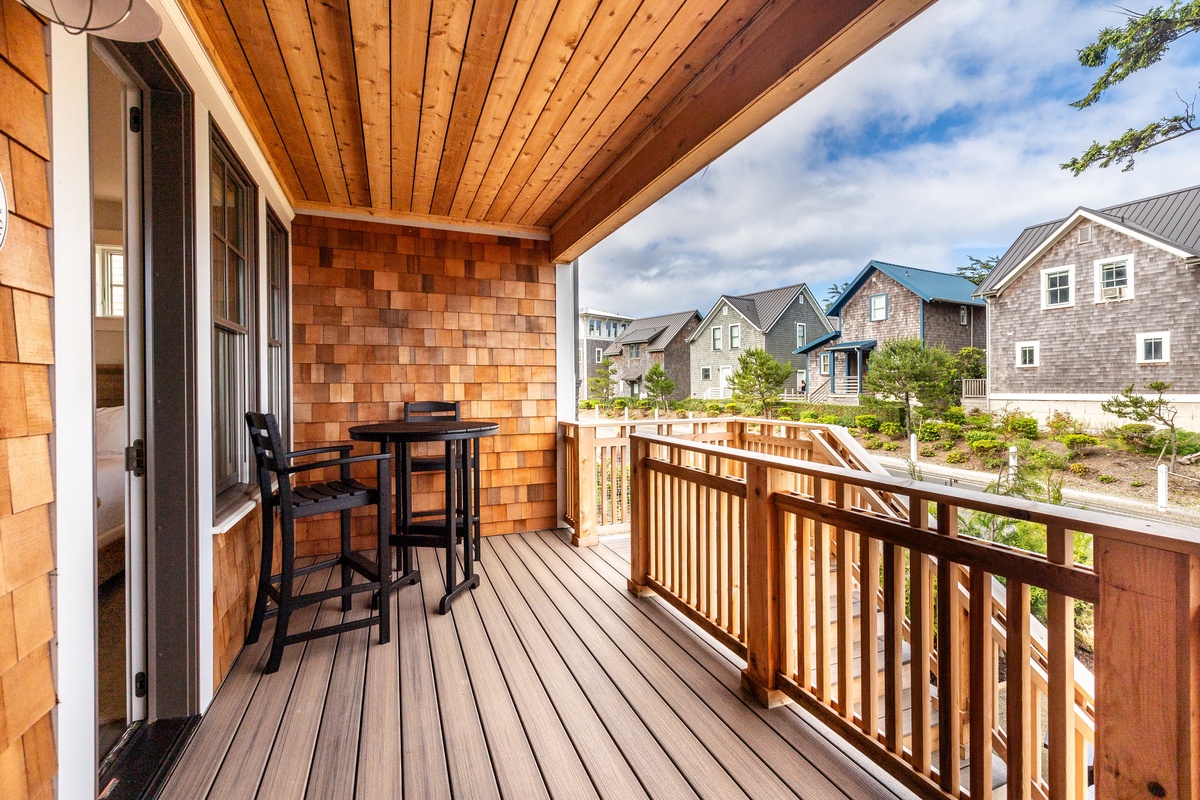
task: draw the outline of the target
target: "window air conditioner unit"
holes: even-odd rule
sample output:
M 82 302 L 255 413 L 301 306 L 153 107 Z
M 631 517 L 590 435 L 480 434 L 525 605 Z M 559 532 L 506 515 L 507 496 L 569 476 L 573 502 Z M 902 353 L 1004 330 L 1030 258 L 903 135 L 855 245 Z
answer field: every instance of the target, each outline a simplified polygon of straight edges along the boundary
M 1123 298 L 1124 294 L 1124 287 L 1110 287 L 1102 289 L 1102 298 L 1107 301 L 1110 300 L 1119 300 Z

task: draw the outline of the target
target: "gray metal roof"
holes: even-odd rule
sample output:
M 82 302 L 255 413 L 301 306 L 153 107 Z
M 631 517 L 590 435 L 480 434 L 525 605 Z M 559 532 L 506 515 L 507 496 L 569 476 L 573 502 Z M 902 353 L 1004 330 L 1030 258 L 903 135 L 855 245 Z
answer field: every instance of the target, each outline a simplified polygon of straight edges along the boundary
M 1109 207 L 1090 212 L 1110 221 L 1115 225 L 1126 227 L 1184 251 L 1200 256 L 1200 185 Z M 1028 227 L 1022 232 L 976 291 L 977 296 L 990 293 L 1033 252 L 1040 247 L 1070 216 Z
M 701 323 L 711 318 L 723 300 L 741 313 L 752 326 L 765 333 L 769 331 L 780 318 L 796 297 L 804 291 L 807 286 L 803 283 L 738 296 L 722 295 Z M 701 333 L 698 328 L 690 339 L 694 339 Z
M 700 317 L 697 309 L 671 314 L 633 320 L 626 331 L 619 336 L 606 348 L 603 355 L 610 356 L 619 355 L 624 344 L 647 344 L 648 352 L 661 352 L 673 340 L 692 317 Z

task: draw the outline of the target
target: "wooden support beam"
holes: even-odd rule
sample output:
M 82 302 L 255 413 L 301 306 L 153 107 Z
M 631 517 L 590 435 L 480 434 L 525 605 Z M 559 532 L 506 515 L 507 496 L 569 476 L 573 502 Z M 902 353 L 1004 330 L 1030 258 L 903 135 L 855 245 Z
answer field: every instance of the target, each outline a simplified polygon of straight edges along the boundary
M 812 90 L 929 5 L 933 0 L 831 0 L 820 4 L 795 3 L 779 14 L 768 8 L 761 13 L 772 14 L 771 24 L 751 24 L 702 70 L 677 98 L 554 224 L 552 258 L 563 263 L 571 261 Z
M 783 478 L 777 471 L 760 464 L 748 464 L 747 469 L 746 544 L 746 588 L 747 623 L 745 637 L 747 644 L 747 665 L 742 674 L 742 687 L 764 706 L 774 707 L 791 702 L 777 687 L 781 609 L 779 589 L 780 556 L 779 513 L 772 500 Z
M 635 438 L 631 442 L 631 532 L 630 577 L 627 590 L 636 595 L 642 596 L 653 594 L 647 583 L 650 565 L 650 527 L 649 512 L 654 509 L 650 497 L 650 477 L 644 461 L 649 457 L 650 448 L 648 443 Z M 580 498 L 581 518 L 584 503 L 582 493 Z M 579 433 L 586 429 L 580 427 Z
M 579 512 L 571 542 L 576 546 L 595 546 L 598 542 L 598 536 L 596 532 L 596 497 L 595 428 L 581 426 L 577 429 L 578 481 Z

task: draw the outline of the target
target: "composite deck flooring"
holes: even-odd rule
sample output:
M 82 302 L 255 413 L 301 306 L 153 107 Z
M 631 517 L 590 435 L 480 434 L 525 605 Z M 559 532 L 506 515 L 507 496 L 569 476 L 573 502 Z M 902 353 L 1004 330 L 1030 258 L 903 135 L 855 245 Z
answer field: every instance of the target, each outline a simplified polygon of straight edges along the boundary
M 262 675 L 272 625 L 268 622 L 259 643 L 243 649 L 161 795 L 166 798 L 405 798 L 409 800 L 515 798 L 848 798 L 852 800 L 894 800 L 913 796 L 808 715 L 790 706 L 766 711 L 741 697 L 737 659 L 703 635 L 657 598 L 634 598 L 625 591 L 629 545 L 618 541 L 590 549 L 573 549 L 559 532 L 547 531 L 485 539 L 479 588 L 457 600 L 446 617 L 435 612 L 442 589 L 440 551 L 418 550 L 423 581 L 395 594 L 392 643 L 379 646 L 374 628 L 289 646 L 277 674 Z M 343 616 L 334 600 L 293 619 L 293 626 L 327 624 Z M 361 595 L 349 616 L 368 614 Z M 315 573 L 309 581 L 330 581 L 328 573 Z

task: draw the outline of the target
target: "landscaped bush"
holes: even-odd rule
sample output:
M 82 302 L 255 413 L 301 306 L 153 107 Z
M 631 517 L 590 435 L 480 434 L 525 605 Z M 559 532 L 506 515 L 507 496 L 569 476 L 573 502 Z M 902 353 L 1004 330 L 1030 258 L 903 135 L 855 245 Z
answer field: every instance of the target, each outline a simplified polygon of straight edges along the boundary
M 996 441 L 996 432 L 989 430 L 970 430 L 965 433 L 965 438 L 968 444 L 973 445 L 975 442 L 984 440 L 991 441 Z
M 579 406 L 580 409 L 589 410 L 594 409 L 597 405 L 597 401 L 589 399 L 584 400 L 580 401 Z
M 793 421 L 792 410 L 790 406 L 784 406 L 776 411 L 775 418 L 782 421 Z
M 716 416 L 720 415 L 723 409 L 721 403 L 714 401 L 705 402 L 704 411 L 709 416 Z
M 881 424 L 880 420 L 877 415 L 869 414 L 862 414 L 854 417 L 855 423 L 858 427 L 871 432 L 876 432 L 880 430 Z
M 949 451 L 954 449 L 956 445 L 956 440 L 942 440 L 937 446 L 944 451 Z
M 1147 449 L 1154 431 L 1154 425 L 1146 423 L 1131 423 L 1122 425 L 1117 428 L 1117 433 L 1119 440 L 1134 450 L 1143 450 Z
M 944 422 L 937 426 L 937 431 L 940 438 L 944 441 L 955 442 L 962 434 L 962 429 L 959 424 L 952 422 Z
M 977 455 L 983 455 L 997 452 L 1003 447 L 1002 443 L 994 439 L 976 439 L 978 440 L 968 442 L 971 448 Z
M 1111 484 L 1115 482 L 1116 478 L 1112 476 L 1106 474 L 1102 474 L 1097 477 L 1098 481 L 1105 484 Z
M 878 438 L 874 436 L 868 436 L 863 439 L 863 446 L 869 450 L 877 450 L 882 446 L 883 442 Z
M 630 406 L 631 399 L 626 397 L 616 397 L 612 402 L 612 408 L 615 410 L 622 411 Z
M 902 426 L 898 423 L 887 421 L 889 422 L 882 422 L 880 425 L 879 431 L 884 435 L 894 438 L 899 436 L 902 434 L 903 430 Z
M 967 417 L 967 422 L 973 427 L 979 429 L 991 429 L 994 423 L 993 417 L 989 412 L 979 409 L 973 409 Z
M 1030 448 L 1023 456 L 1035 467 L 1052 470 L 1064 470 L 1067 466 L 1067 461 L 1066 457 L 1043 447 Z
M 1053 436 L 1058 437 L 1070 434 L 1082 434 L 1084 431 L 1084 425 L 1082 421 L 1075 418 L 1068 412 L 1064 411 L 1054 411 L 1050 416 L 1047 423 L 1047 428 Z
M 840 420 L 838 416 L 830 414 L 822 415 L 817 418 L 817 422 L 822 424 L 833 425 L 840 424 Z
M 1078 476 L 1083 477 L 1087 475 L 1092 471 L 1090 467 L 1080 462 L 1070 464 L 1068 468 L 1072 473 Z
M 742 410 L 740 405 L 735 402 L 730 402 L 725 404 L 724 408 L 725 412 L 736 415 L 741 413 Z
M 641 399 L 636 402 L 636 408 L 640 410 L 648 411 L 654 409 L 654 402 L 648 399 Z
M 888 441 L 883 443 L 882 448 L 883 450 L 891 452 L 897 451 L 900 447 L 900 443 L 896 441 Z
M 943 413 L 942 417 L 944 422 L 962 425 L 967 424 L 968 418 L 962 406 L 951 406 Z
M 1145 482 L 1136 478 L 1131 480 L 1130 485 L 1135 488 L 1143 487 L 1147 484 Z
M 1032 440 L 1036 439 L 1038 435 L 1038 424 L 1036 418 L 1025 416 L 1012 416 L 1006 420 L 1005 430 L 1009 433 L 1017 434 L 1025 438 Z
M 929 458 L 935 456 L 935 448 L 931 445 L 924 445 L 919 448 L 919 453 L 922 457 Z
M 969 459 L 969 454 L 961 450 L 952 450 L 946 454 L 945 459 L 948 463 L 953 463 L 955 464 L 967 462 Z
M 920 427 L 918 434 L 918 440 L 922 442 L 933 442 L 939 440 L 938 424 L 933 422 L 925 422 Z
M 1090 447 L 1094 447 L 1099 443 L 1097 438 L 1088 434 L 1078 433 L 1070 433 L 1059 437 L 1061 442 L 1065 445 L 1071 457 L 1076 458 L 1082 456 Z
M 800 418 L 801 421 L 816 422 L 819 416 L 816 411 L 809 410 L 801 413 Z

